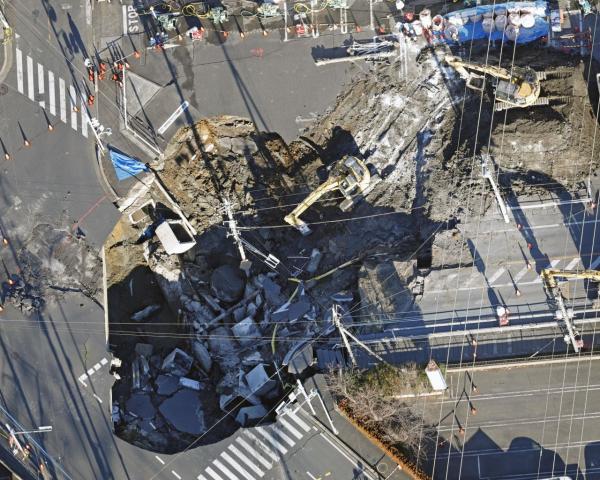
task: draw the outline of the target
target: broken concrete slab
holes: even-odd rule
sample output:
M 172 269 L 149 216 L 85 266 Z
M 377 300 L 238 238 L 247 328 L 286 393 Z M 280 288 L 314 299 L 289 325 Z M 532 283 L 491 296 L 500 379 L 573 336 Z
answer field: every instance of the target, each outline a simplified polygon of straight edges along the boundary
M 288 352 L 284 358 L 282 364 L 288 366 L 288 373 L 293 374 L 300 374 L 314 363 L 314 355 L 311 341 L 304 341 L 295 344 Z
M 266 301 L 273 307 L 278 307 L 285 302 L 285 298 L 281 294 L 281 287 L 269 278 L 265 277 L 262 282 L 262 288 L 263 286 Z
M 136 321 L 140 321 L 147 318 L 161 309 L 161 305 L 150 305 L 136 312 L 131 316 L 131 320 Z
M 232 336 L 230 331 L 225 327 L 221 326 L 214 329 L 209 339 L 209 350 L 215 360 L 223 370 L 229 370 L 238 366 L 240 361 L 237 353 L 238 347 L 237 343 Z
M 268 375 L 264 364 L 259 364 L 246 374 L 244 378 L 249 389 L 252 394 L 259 396 L 265 395 L 270 391 L 277 387 L 277 382 Z
M 200 366 L 204 372 L 209 373 L 212 367 L 212 359 L 208 350 L 206 346 L 199 340 L 194 340 L 192 343 L 192 349 L 194 357 L 198 362 Z
M 239 268 L 229 265 L 222 265 L 213 271 L 210 282 L 213 293 L 221 300 L 225 302 L 232 303 L 239 301 L 242 297 L 244 292 L 245 284 L 243 273 Z
M 311 253 L 311 255 L 308 263 L 306 267 L 306 271 L 311 274 L 317 273 L 316 272 L 322 258 L 322 254 L 318 249 L 314 248 Z
M 200 400 L 197 392 L 189 389 L 182 389 L 169 398 L 163 401 L 159 407 L 159 410 L 167 422 L 179 431 L 195 435 L 199 435 L 205 432 L 206 428 L 204 414 Z
M 352 293 L 347 291 L 340 291 L 342 292 L 337 292 L 330 296 L 331 300 L 337 303 L 348 303 L 353 301 L 354 297 Z
M 177 391 L 180 387 L 179 381 L 179 377 L 172 375 L 159 375 L 155 381 L 157 394 L 167 396 L 171 395 Z
M 192 379 L 184 377 L 180 377 L 179 379 L 179 383 L 182 387 L 197 391 L 200 391 L 202 385 L 199 381 Z
M 156 414 L 156 410 L 152 403 L 149 395 L 142 393 L 133 393 L 126 403 L 126 407 L 128 412 L 138 417 L 146 419 L 153 418 Z
M 268 413 L 267 409 L 262 405 L 256 405 L 258 406 L 247 407 L 241 408 L 236 416 L 235 420 L 239 424 L 244 427 L 249 425 L 264 418 Z
M 257 326 L 252 317 L 248 317 L 243 320 L 239 322 L 232 327 L 232 331 L 239 343 L 243 346 L 249 345 L 253 343 L 261 337 L 261 333 Z
M 311 306 L 310 302 L 304 297 L 302 297 L 296 302 L 290 304 L 288 311 L 288 320 L 290 323 L 294 323 L 310 310 Z
M 144 357 L 149 358 L 152 356 L 154 347 L 150 344 L 141 343 L 137 343 L 135 346 L 135 353 L 139 355 L 143 355 Z
M 193 362 L 193 358 L 181 349 L 175 348 L 164 360 L 161 369 L 164 372 L 170 373 L 177 376 L 185 376 L 190 370 Z
M 249 138 L 239 137 L 234 138 L 230 138 L 231 151 L 237 155 L 244 155 L 248 154 L 252 155 L 258 151 L 258 147 L 255 142 Z

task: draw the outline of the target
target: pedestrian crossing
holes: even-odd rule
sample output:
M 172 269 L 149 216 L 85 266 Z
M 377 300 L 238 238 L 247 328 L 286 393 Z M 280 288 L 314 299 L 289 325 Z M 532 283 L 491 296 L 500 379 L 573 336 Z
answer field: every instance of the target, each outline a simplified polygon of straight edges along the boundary
M 458 272 L 452 270 L 433 272 L 425 279 L 425 288 L 424 295 L 446 293 L 457 290 L 461 291 L 476 290 L 490 287 L 497 288 L 539 284 L 543 281 L 533 266 L 529 267 L 524 263 L 521 268 L 500 267 L 496 269 L 487 269 L 483 273 L 471 267 L 465 268 Z M 581 257 L 550 260 L 549 267 L 570 270 L 581 268 Z M 600 256 L 590 263 L 590 269 L 596 269 L 600 264 Z
M 245 429 L 235 438 L 234 442 L 229 445 L 197 476 L 197 480 L 257 480 L 263 478 L 272 467 L 312 429 L 299 415 L 298 411 L 286 410 L 279 416 L 274 424 L 267 426 Z
M 18 92 L 29 98 L 32 102 L 36 102 L 52 116 L 56 116 L 58 107 L 60 121 L 71 126 L 74 131 L 79 131 L 83 137 L 88 137 L 88 129 L 90 120 L 87 108 L 86 97 L 75 85 L 66 82 L 63 78 L 55 76 L 54 72 L 47 68 L 41 63 L 34 60 L 32 56 L 25 54 L 17 45 L 15 53 L 15 58 L 17 78 L 17 88 Z M 56 87 L 56 78 L 58 78 L 58 93 Z M 66 115 L 69 110 L 71 115 Z

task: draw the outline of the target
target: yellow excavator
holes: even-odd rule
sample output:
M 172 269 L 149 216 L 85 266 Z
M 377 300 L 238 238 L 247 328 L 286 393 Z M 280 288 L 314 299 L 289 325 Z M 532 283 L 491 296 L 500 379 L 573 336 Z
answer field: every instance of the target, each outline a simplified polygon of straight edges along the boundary
M 570 74 L 565 70 L 537 71 L 529 67 L 514 66 L 508 69 L 492 65 L 485 65 L 472 62 L 467 62 L 456 56 L 446 55 L 445 62 L 454 68 L 465 81 L 468 88 L 482 92 L 486 86 L 486 76 L 491 77 L 495 96 L 495 110 L 500 111 L 512 108 L 523 108 L 547 105 L 551 102 L 567 103 L 571 97 L 565 96 L 551 96 L 541 97 L 541 81 L 552 78 L 561 78 Z
M 289 214 L 284 217 L 285 221 L 296 228 L 304 235 L 309 235 L 311 230 L 305 222 L 299 216 L 324 195 L 335 190 L 339 190 L 345 198 L 339 206 L 341 210 L 345 212 L 349 210 L 362 198 L 369 193 L 380 178 L 376 175 L 372 177 L 368 167 L 362 160 L 352 156 L 347 156 L 335 164 L 332 169 L 328 179 L 313 191 Z
M 565 336 L 565 341 L 570 342 L 574 348 L 575 352 L 579 352 L 583 346 L 583 341 L 580 334 L 575 328 L 572 322 L 571 316 L 566 308 L 563 295 L 559 288 L 558 279 L 586 279 L 595 282 L 600 282 L 600 271 L 594 270 L 587 270 L 579 271 L 552 269 L 542 269 L 541 276 L 545 287 L 555 300 L 558 308 L 557 317 L 564 322 Z

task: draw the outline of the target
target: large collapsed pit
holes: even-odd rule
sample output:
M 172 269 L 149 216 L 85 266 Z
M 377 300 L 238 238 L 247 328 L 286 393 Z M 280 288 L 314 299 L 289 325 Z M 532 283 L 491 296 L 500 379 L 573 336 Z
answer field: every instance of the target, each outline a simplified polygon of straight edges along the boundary
M 109 294 L 110 343 L 123 363 L 113 392 L 115 429 L 126 440 L 157 451 L 179 451 L 201 436 L 201 443 L 211 443 L 231 433 L 239 425 L 267 417 L 291 378 L 288 374 L 274 375 L 290 351 L 311 339 L 317 348 L 331 325 L 331 305 L 338 304 L 345 311 L 360 309 L 360 316 L 345 315 L 344 321 L 370 322 L 362 331 L 377 331 L 382 316 L 411 308 L 422 277 L 429 270 L 457 263 L 465 244 L 456 226 L 467 216 L 480 214 L 495 206 L 492 194 L 480 175 L 479 154 L 490 152 L 499 168 L 515 174 L 514 189 L 529 187 L 543 177 L 545 190 L 551 182 L 567 190 L 582 180 L 597 163 L 592 157 L 592 134 L 596 125 L 587 92 L 585 68 L 571 57 L 544 50 L 517 48 L 516 61 L 542 68 L 560 65 L 572 72 L 566 81 L 546 85 L 554 93 L 573 97 L 569 104 L 493 113 L 489 96 L 466 91 L 464 83 L 442 60 L 445 50 L 422 51 L 410 79 L 399 78 L 397 64 L 379 65 L 359 76 L 304 135 L 287 146 L 276 133 L 259 132 L 245 119 L 233 117 L 210 118 L 178 131 L 167 148 L 164 162 L 153 166 L 160 180 L 144 189 L 117 226 L 106 244 Z M 305 237 L 282 220 L 308 193 L 328 178 L 330 166 L 347 155 L 363 158 L 382 180 L 349 212 L 339 210 L 340 195 L 332 192 L 301 215 L 314 232 Z M 179 216 L 178 207 L 195 233 L 196 246 L 180 255 L 169 255 L 148 225 Z M 273 255 L 281 262 L 273 269 L 251 253 L 252 266 L 247 276 L 239 269 L 240 254 L 224 222 L 224 202 L 230 202 L 242 238 L 265 255 Z M 134 211 L 147 202 L 156 206 L 149 215 Z M 231 414 L 215 428 L 210 428 L 223 411 Z M 182 427 L 182 407 L 193 425 Z M 405 294 L 387 298 L 404 287 Z M 473 53 L 473 60 L 483 58 L 484 53 Z

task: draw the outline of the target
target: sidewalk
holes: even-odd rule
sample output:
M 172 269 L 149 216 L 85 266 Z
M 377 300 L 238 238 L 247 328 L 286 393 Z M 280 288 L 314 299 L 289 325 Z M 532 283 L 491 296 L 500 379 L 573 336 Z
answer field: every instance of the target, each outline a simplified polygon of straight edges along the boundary
M 334 402 L 325 383 L 324 375 L 317 374 L 303 382 L 307 393 L 314 389 L 320 393 L 334 425 L 338 433 L 336 438 L 352 451 L 374 470 L 380 474 L 379 479 L 394 480 L 411 480 L 410 476 L 402 471 L 395 461 L 388 456 L 361 433 L 344 417 L 334 409 Z M 317 418 L 322 425 L 330 431 L 330 423 L 320 404 L 319 400 L 315 398 L 312 402 Z

